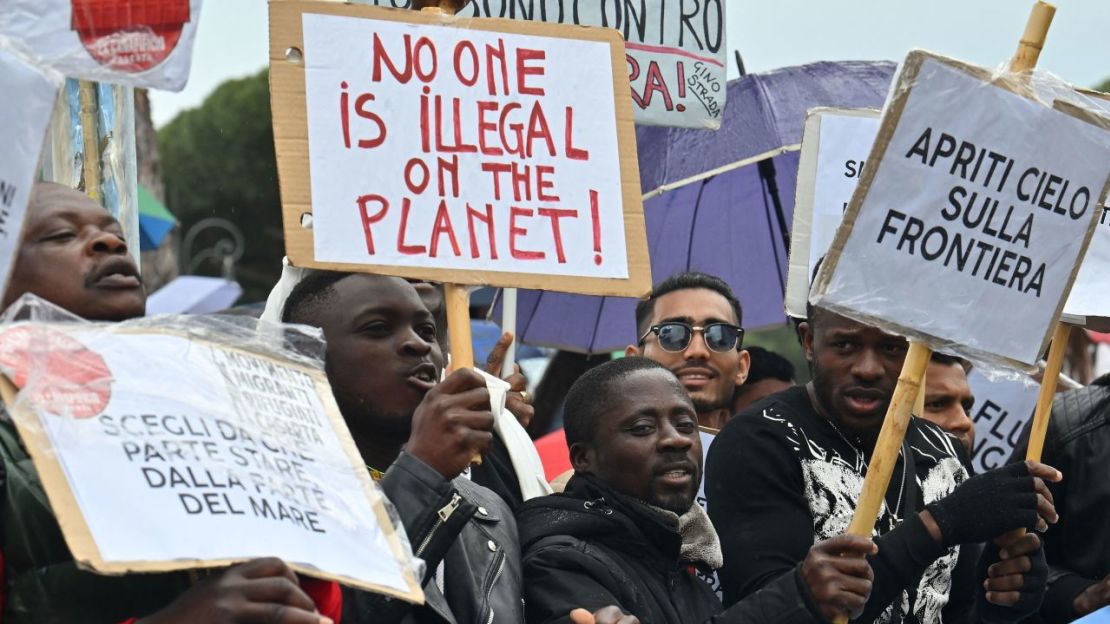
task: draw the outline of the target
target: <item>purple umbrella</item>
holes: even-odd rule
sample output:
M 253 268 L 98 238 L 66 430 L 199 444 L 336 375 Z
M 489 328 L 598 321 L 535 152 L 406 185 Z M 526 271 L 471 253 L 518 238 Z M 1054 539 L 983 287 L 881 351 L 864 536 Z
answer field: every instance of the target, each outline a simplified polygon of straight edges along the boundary
M 695 270 L 718 275 L 728 282 L 744 306 L 744 326 L 751 328 L 784 322 L 783 300 L 788 242 L 787 225 L 791 220 L 801 136 L 807 109 L 820 106 L 861 108 L 882 106 L 896 66 L 891 62 L 822 62 L 745 76 L 728 84 L 727 104 L 721 129 L 715 132 L 672 128 L 638 128 L 637 139 L 648 246 L 655 283 L 678 271 Z M 592 354 L 618 350 L 635 342 L 634 299 L 523 290 L 519 291 L 517 332 L 523 342 Z

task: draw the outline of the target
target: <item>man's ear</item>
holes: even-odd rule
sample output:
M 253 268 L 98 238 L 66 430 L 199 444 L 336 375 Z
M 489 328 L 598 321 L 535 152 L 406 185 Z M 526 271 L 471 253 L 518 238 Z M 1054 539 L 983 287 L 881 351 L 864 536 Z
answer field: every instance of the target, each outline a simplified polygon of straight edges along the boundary
M 643 355 L 642 351 L 635 345 L 630 345 L 626 347 L 624 352 L 626 357 L 639 357 Z
M 592 472 L 592 467 L 595 461 L 593 449 L 584 444 L 579 442 L 572 445 L 569 449 L 571 464 L 575 472 L 581 474 L 588 474 Z
M 803 321 L 798 326 L 797 330 L 801 339 L 803 350 L 807 361 L 813 362 L 814 358 L 813 352 L 814 334 L 814 329 L 812 325 L 809 321 Z
M 737 388 L 744 384 L 750 372 L 750 354 L 745 350 L 740 350 L 740 360 L 735 382 Z

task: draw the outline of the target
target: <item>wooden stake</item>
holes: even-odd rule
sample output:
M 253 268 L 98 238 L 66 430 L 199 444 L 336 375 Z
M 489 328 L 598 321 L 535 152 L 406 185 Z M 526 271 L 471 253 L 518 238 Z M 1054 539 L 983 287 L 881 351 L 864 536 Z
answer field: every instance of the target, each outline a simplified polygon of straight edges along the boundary
M 919 395 L 923 397 L 925 372 L 933 351 L 923 343 L 911 342 L 867 470 L 859 501 L 848 529 L 848 533 L 870 538 L 878 516 L 880 508 L 889 484 L 910 419 L 912 409 Z M 847 624 L 847 617 L 838 617 L 833 621 L 837 624 Z M 908 462 L 912 462 L 912 458 L 903 458 Z
M 1054 332 L 1038 397 L 1029 439 L 1026 458 L 1035 461 L 1040 461 L 1046 436 L 1053 401 L 1064 358 L 1066 353 L 1071 326 L 1064 323 L 1059 323 Z
M 465 285 L 453 284 L 444 284 L 447 319 L 451 358 L 451 370 L 474 367 L 474 361 L 469 309 L 469 292 Z M 465 4 L 465 0 L 413 0 L 412 9 L 424 12 L 454 15 Z M 471 459 L 471 464 L 482 465 L 482 454 L 477 453 Z
M 78 85 L 79 95 L 79 116 L 82 128 L 83 148 L 83 176 L 85 193 L 96 202 L 101 203 L 102 196 L 101 187 L 101 159 L 98 125 L 98 101 L 95 82 L 81 80 Z
M 462 368 L 473 368 L 474 362 L 469 310 L 469 293 L 466 286 L 457 284 L 444 284 L 445 301 L 451 357 L 451 364 L 450 369 L 454 371 Z
M 1024 32 L 1010 64 L 1010 70 L 1014 72 L 1024 72 L 1032 70 L 1036 65 L 1045 42 L 1047 34 L 1056 10 L 1054 5 L 1038 0 L 1031 11 Z
M 1053 400 L 1066 351 L 1070 330 L 1070 326 L 1060 322 L 1055 329 L 1039 393 L 1027 450 L 1027 459 L 1040 461 L 1046 435 Z M 1053 5 L 1038 1 L 1031 11 L 1024 33 L 1010 65 L 1011 71 L 1022 72 L 1033 70 L 1037 63 L 1056 9 Z
M 469 293 L 466 286 L 458 284 L 444 284 L 446 310 L 451 359 L 450 370 L 455 370 L 474 367 L 474 359 L 469 310 Z M 472 464 L 482 465 L 482 456 L 479 452 L 470 459 Z
M 870 537 L 878 516 L 910 419 L 911 408 L 922 389 L 924 374 L 932 353 L 931 349 L 923 343 L 911 342 L 894 392 L 868 467 L 860 499 L 848 532 L 859 536 Z
M 912 414 L 920 418 L 924 417 L 925 409 L 925 402 L 927 383 L 927 373 L 923 373 L 917 394 Z

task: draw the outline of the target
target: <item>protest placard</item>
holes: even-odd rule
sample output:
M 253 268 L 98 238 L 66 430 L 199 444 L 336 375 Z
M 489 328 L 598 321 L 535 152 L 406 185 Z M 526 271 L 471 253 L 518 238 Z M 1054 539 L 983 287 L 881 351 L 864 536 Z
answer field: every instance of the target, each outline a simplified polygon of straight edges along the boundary
M 1107 277 L 1110 273 L 1110 206 L 1104 203 L 1098 207 L 1101 211 L 1096 229 L 1067 302 L 1064 309 L 1064 315 L 1093 330 L 1106 332 L 1110 331 L 1110 288 L 1107 288 Z M 1079 89 L 1079 95 L 1085 98 L 1083 101 L 1092 103 L 1110 115 L 1110 94 Z
M 39 475 L 75 560 L 101 573 L 152 572 L 218 566 L 261 556 L 279 557 L 301 572 L 415 602 L 423 597 L 401 529 L 393 524 L 380 491 L 369 476 L 333 399 L 322 365 L 323 342 L 317 337 L 290 329 L 284 338 L 301 348 L 271 346 L 250 320 L 241 326 L 220 318 L 162 316 L 116 324 L 22 322 L 7 325 L 0 334 L 0 368 L 11 382 L 5 380 L 3 396 Z
M 202 0 L 146 0 L 139 2 L 120 0 L 6 0 L 0 15 L 0 34 L 17 42 L 40 64 L 53 68 L 70 77 L 177 91 L 185 87 L 189 74 L 192 48 Z
M 383 273 L 451 283 L 498 285 L 612 295 L 643 295 L 651 287 L 623 47 L 617 31 L 523 21 L 479 19 L 352 5 L 311 2 L 271 3 L 271 90 L 287 253 L 296 266 Z
M 1037 401 L 1039 385 L 1029 376 L 1014 378 L 1006 377 L 994 379 L 973 368 L 968 375 L 968 383 L 975 400 L 972 411 L 968 414 L 974 422 L 976 433 L 974 447 L 971 457 L 972 469 L 976 474 L 1002 466 L 1007 462 L 1024 428 L 1031 418 Z
M 801 146 L 791 232 L 785 308 L 789 316 L 805 318 L 810 282 L 816 263 L 827 252 L 859 178 L 879 126 L 879 111 L 872 109 L 850 109 L 817 108 L 808 110 Z
M 1110 139 L 1106 119 L 1089 110 L 1058 101 L 1046 105 L 1024 95 L 1017 80 L 922 51 L 912 51 L 903 64 L 863 175 L 817 281 L 814 301 L 830 309 L 974 358 L 990 358 L 1014 366 L 1030 366 L 1042 354 L 1092 235 L 1110 182 Z
M 471 17 L 501 18 L 615 28 L 626 41 L 627 67 L 633 100 L 635 120 L 638 124 L 710 129 L 719 129 L 726 100 L 726 75 L 727 47 L 725 41 L 726 1 L 720 0 L 669 2 L 665 0 L 624 0 L 610 3 L 593 0 L 531 0 L 527 3 L 516 0 L 468 0 L 460 13 Z M 370 0 L 376 6 L 408 8 L 411 0 Z
M 0 83 L 5 87 L 5 103 L 0 109 L 0 126 L 6 134 L 6 147 L 0 153 L 0 292 L 5 291 L 19 245 L 26 210 L 39 165 L 39 159 L 46 131 L 63 77 L 51 70 L 34 67 L 26 58 L 0 43 Z

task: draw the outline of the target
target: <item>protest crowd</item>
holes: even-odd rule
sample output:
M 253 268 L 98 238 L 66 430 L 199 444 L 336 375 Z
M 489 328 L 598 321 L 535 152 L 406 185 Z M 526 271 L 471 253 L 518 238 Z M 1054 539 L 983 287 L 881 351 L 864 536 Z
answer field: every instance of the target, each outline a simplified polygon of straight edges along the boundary
M 87 544 L 104 534 L 77 485 L 64 501 L 57 493 L 69 468 L 45 445 L 47 409 L 26 408 L 57 395 L 30 392 L 37 382 L 70 392 L 54 373 L 89 367 L 72 352 L 35 373 L 19 373 L 23 355 L 60 346 L 12 346 L 15 328 L 39 324 L 43 308 L 81 330 L 116 337 L 189 322 L 148 314 L 148 291 L 121 220 L 84 189 L 35 176 L 12 250 L 0 337 L 5 406 L 0 416 L 0 623 L 551 624 L 1051 623 L 1076 621 L 1110 606 L 1110 374 L 1051 393 L 1047 432 L 1026 418 L 993 464 L 975 462 L 1000 435 L 972 388 L 986 345 L 964 350 L 940 339 L 924 356 L 920 390 L 905 390 L 916 346 L 937 328 L 890 323 L 879 312 L 858 314 L 836 294 L 852 288 L 856 240 L 842 227 L 833 250 L 800 263 L 807 293 L 791 318 L 780 317 L 805 361 L 805 370 L 759 343 L 746 298 L 785 298 L 785 286 L 763 282 L 771 292 L 740 297 L 725 248 L 682 270 L 651 274 L 647 291 L 618 323 L 631 339 L 621 350 L 590 357 L 544 346 L 541 369 L 514 364 L 513 350 L 526 346 L 512 330 L 480 349 L 476 366 L 460 365 L 455 294 L 443 257 L 499 257 L 524 262 L 528 227 L 551 234 L 547 270 L 584 249 L 585 276 L 617 282 L 607 271 L 620 253 L 599 207 L 621 190 L 598 183 L 580 194 L 567 191 L 563 208 L 512 208 L 512 222 L 470 208 L 452 225 L 446 207 L 421 206 L 410 169 L 362 169 L 359 181 L 329 159 L 324 176 L 368 190 L 356 200 L 358 218 L 328 230 L 318 209 L 306 237 L 353 229 L 359 254 L 394 244 L 413 258 L 400 270 L 336 253 L 317 263 L 297 263 L 298 243 L 288 242 L 281 275 L 264 303 L 208 313 L 258 333 L 231 351 L 249 354 L 262 341 L 285 353 L 316 344 L 323 399 L 300 377 L 273 369 L 224 380 L 255 402 L 254 413 L 282 410 L 281 430 L 229 425 L 233 416 L 161 418 L 151 415 L 93 417 L 109 436 L 135 435 L 127 462 L 165 453 L 176 471 L 142 469 L 151 491 L 180 482 L 219 492 L 209 439 L 274 436 L 239 465 L 283 478 L 328 470 L 305 451 L 321 441 L 310 406 L 341 417 L 337 435 L 375 502 L 376 552 L 412 578 L 410 589 L 278 555 L 226 556 L 200 545 L 225 523 L 255 521 L 326 539 L 333 523 L 362 521 L 354 505 L 331 514 L 311 511 L 324 490 L 306 489 L 296 506 L 237 513 L 233 494 L 174 498 L 172 506 L 213 524 L 160 538 L 208 565 L 156 565 L 137 555 L 109 571 L 95 569 L 112 557 L 87 557 Z M 505 121 L 508 108 L 480 103 L 481 129 L 473 152 L 530 162 L 534 152 L 589 169 L 628 156 L 604 151 L 583 132 L 590 114 L 573 104 L 532 108 L 521 123 Z M 344 81 L 342 88 L 340 150 L 374 149 L 368 128 L 400 130 L 393 121 L 371 123 L 370 105 Z M 1057 258 L 1035 246 L 1025 254 L 1045 264 L 1036 291 L 1002 286 L 1014 295 L 1054 300 L 1032 343 L 1039 361 L 1069 291 L 1053 291 Z M 423 150 L 467 155 L 454 101 L 454 148 L 442 112 L 451 105 L 428 96 L 430 89 L 395 105 L 434 117 Z M 555 170 L 519 173 L 515 162 L 492 176 L 497 194 L 558 203 Z M 492 76 L 482 98 L 535 96 L 544 52 L 518 48 L 502 90 Z M 884 229 L 866 233 L 874 247 L 894 246 L 907 264 L 930 252 L 928 229 L 913 235 Z M 1081 220 L 1074 194 L 1068 208 L 1039 207 L 1015 245 L 1028 247 L 1050 218 Z M 970 167 L 976 155 L 938 142 L 931 157 L 916 133 L 923 168 L 953 157 Z M 873 529 L 854 525 L 881 464 L 890 481 L 877 481 Z M 394 57 L 374 72 L 423 81 L 419 60 L 405 71 Z M 905 397 L 910 416 L 890 445 L 887 427 Z M 869 201 L 856 196 L 846 217 L 862 228 Z M 974 289 L 992 288 L 993 260 L 986 272 L 965 275 Z M 1041 168 L 1059 173 L 1060 196 L 1068 193 L 1065 166 L 1048 159 Z M 200 441 L 186 448 L 161 441 L 182 431 Z M 406 270 L 423 262 L 442 273 L 434 280 Z M 406 231 L 410 205 L 432 215 Z M 126 509 L 117 518 L 142 526 L 144 514 Z M 440 197 L 453 175 L 440 158 Z M 110 370 L 116 401 L 123 371 Z M 305 13 L 303 46 L 310 48 L 311 23 Z M 1075 281 L 1080 251 L 1063 274 Z M 436 186 L 436 171 L 424 168 L 424 185 Z M 274 71 L 272 98 L 286 96 Z M 310 118 L 303 143 L 322 127 Z M 305 162 L 318 159 L 315 144 L 305 147 Z M 864 287 L 878 292 L 889 285 L 878 278 Z M 898 124 L 916 122 L 907 104 Z M 883 191 L 882 180 L 867 180 L 873 195 Z M 408 189 L 391 204 L 390 185 Z M 197 329 L 187 340 L 216 340 Z M 929 297 L 964 297 L 956 288 Z M 1014 347 L 1006 361 L 1027 362 Z

